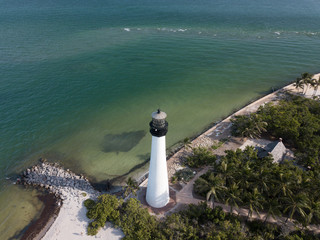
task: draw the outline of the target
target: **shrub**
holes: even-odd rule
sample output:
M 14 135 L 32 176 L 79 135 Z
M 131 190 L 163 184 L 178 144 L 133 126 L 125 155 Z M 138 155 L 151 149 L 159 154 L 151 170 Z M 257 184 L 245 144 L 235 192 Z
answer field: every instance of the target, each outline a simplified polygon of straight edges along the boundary
M 98 202 L 96 203 L 95 204 L 93 200 L 87 200 L 85 201 L 85 205 L 89 206 L 88 210 L 87 215 L 88 218 L 94 220 L 94 221 L 89 224 L 88 229 L 88 234 L 91 235 L 95 235 L 99 229 L 105 225 L 106 221 L 110 221 L 116 224 L 119 223 L 119 218 L 120 214 L 119 211 L 119 207 L 121 202 L 115 197 L 117 196 L 106 194 L 102 195 L 98 197 Z
M 132 198 L 122 205 L 119 226 L 120 226 L 125 235 L 124 239 L 140 240 L 151 239 L 156 239 L 155 237 L 158 233 L 157 234 L 158 228 L 158 222 L 155 217 L 150 215 L 146 209 L 141 207 L 141 203 L 135 198 Z
M 171 183 L 175 184 L 177 182 L 178 178 L 177 176 L 172 176 L 171 179 Z
M 100 225 L 99 227 L 95 221 L 90 223 L 89 224 L 89 225 L 87 229 L 87 233 L 88 235 L 92 235 L 92 236 L 97 234 L 100 227 Z
M 188 168 L 187 168 L 179 170 L 175 173 L 175 177 L 177 178 L 176 180 L 180 181 L 182 180 L 188 182 L 194 175 L 194 171 Z
M 87 199 L 84 201 L 84 205 L 88 210 L 94 207 L 96 203 L 95 202 L 95 201 L 91 199 Z
M 213 144 L 211 147 L 211 149 L 215 150 L 221 147 L 224 143 L 228 141 L 228 139 L 221 139 L 217 144 Z
M 80 194 L 84 197 L 88 196 L 87 195 L 87 193 L 83 192 Z

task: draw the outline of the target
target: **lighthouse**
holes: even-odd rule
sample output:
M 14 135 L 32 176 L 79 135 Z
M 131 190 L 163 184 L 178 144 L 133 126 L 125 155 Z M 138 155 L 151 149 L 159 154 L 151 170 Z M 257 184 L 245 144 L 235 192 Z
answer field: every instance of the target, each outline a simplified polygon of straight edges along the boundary
M 168 130 L 168 123 L 166 120 L 167 114 L 159 110 L 152 113 L 152 120 L 149 125 L 150 125 L 150 132 L 152 136 L 151 153 L 149 172 L 147 189 L 146 194 L 146 200 L 149 205 L 156 208 L 160 208 L 165 206 L 169 201 L 169 189 L 167 168 L 166 157 L 166 143 L 165 136 Z

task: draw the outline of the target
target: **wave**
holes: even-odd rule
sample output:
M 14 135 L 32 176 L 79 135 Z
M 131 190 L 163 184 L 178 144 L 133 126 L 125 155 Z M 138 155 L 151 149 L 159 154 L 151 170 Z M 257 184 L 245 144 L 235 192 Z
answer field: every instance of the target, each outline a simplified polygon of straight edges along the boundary
M 156 32 L 173 33 L 182 34 L 186 33 L 190 34 L 199 35 L 215 38 L 223 38 L 227 37 L 234 38 L 239 38 L 244 39 L 248 38 L 252 39 L 253 38 L 261 40 L 266 39 L 280 39 L 284 38 L 284 39 L 293 37 L 297 36 L 301 36 L 313 37 L 317 38 L 320 36 L 320 32 L 314 31 L 294 31 L 271 29 L 263 29 L 256 31 L 249 30 L 245 29 L 233 29 L 232 31 L 227 29 L 209 29 L 197 28 L 191 29 L 193 28 L 165 27 L 146 28 L 140 27 L 136 27 L 132 28 L 126 27 L 121 30 L 128 32 L 136 31 L 143 32 L 147 34 L 156 31 Z
M 189 29 L 177 28 L 168 28 L 164 27 L 162 28 L 157 28 L 158 31 L 173 32 L 184 32 L 188 30 Z

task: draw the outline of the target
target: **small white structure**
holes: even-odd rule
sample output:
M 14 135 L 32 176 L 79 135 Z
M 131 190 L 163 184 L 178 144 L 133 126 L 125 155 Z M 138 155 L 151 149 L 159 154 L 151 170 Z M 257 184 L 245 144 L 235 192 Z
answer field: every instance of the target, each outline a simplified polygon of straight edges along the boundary
M 152 135 L 152 139 L 151 154 L 149 171 L 147 191 L 146 192 L 146 200 L 149 205 L 156 208 L 160 208 L 165 206 L 169 201 L 169 189 L 167 168 L 166 157 L 166 143 L 165 136 L 168 130 L 168 124 L 166 120 L 166 113 L 159 110 L 152 113 L 152 120 L 150 123 L 150 132 Z

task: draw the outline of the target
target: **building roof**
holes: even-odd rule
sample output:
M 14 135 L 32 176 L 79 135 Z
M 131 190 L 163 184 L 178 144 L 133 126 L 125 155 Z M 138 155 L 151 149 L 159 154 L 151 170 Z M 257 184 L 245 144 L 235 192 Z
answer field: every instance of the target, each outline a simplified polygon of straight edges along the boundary
M 262 148 L 261 147 L 257 147 L 258 153 L 258 157 L 262 158 L 267 156 L 270 154 L 273 156 L 274 162 L 278 162 L 277 163 L 281 162 L 283 158 L 286 153 L 286 149 L 283 143 L 282 144 L 282 140 L 280 140 L 268 144 L 266 147 Z

